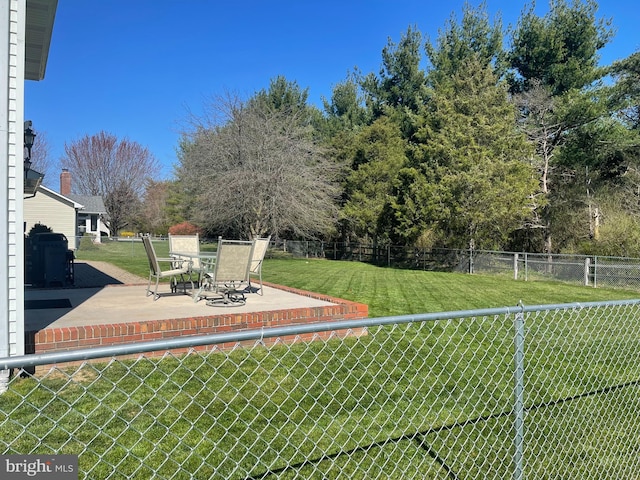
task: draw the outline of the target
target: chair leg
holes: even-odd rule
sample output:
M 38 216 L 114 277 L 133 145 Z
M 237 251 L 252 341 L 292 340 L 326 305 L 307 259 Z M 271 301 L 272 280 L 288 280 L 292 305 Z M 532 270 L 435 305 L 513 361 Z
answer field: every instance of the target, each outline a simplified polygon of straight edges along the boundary
M 201 272 L 199 275 L 199 281 L 198 290 L 193 296 L 194 303 L 199 302 L 201 298 L 206 298 L 206 295 L 202 295 L 204 291 L 210 288 L 209 282 L 207 281 L 207 277 L 205 273 Z
M 149 276 L 147 289 L 146 292 L 146 296 L 149 296 L 153 293 L 150 291 L 151 285 L 151 281 L 152 275 L 150 274 Z
M 154 301 L 158 300 L 160 298 L 159 291 L 159 283 L 160 277 L 158 276 L 157 275 L 156 280 L 154 296 Z
M 193 295 L 193 299 L 194 303 L 197 303 L 200 299 L 200 295 L 202 294 L 203 290 L 203 285 L 201 282 L 197 292 Z

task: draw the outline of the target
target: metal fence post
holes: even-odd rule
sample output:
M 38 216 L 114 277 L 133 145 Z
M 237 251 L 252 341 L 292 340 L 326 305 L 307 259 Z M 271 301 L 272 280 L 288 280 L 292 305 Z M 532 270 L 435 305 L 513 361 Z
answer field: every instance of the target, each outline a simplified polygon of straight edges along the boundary
M 585 286 L 589 286 L 589 280 L 590 262 L 590 258 L 586 257 L 584 261 L 584 284 Z
M 514 346 L 514 465 L 513 480 L 520 480 L 524 479 L 523 472 L 524 422 L 524 315 L 522 311 L 515 314 L 514 325 L 515 329 Z
M 8 369 L 4 369 L 0 370 L 0 394 L 1 394 L 5 393 L 8 389 L 8 387 L 10 376 L 11 371 Z
M 518 263 L 519 255 L 518 253 L 514 253 L 514 259 L 513 263 L 514 271 L 514 280 L 517 280 L 518 278 Z

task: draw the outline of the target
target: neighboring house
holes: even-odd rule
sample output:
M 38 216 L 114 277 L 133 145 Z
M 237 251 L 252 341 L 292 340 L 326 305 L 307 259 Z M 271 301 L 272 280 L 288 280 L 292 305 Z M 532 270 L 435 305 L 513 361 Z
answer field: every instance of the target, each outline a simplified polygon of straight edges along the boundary
M 61 233 L 65 235 L 69 243 L 68 248 L 73 249 L 77 248 L 75 238 L 77 234 L 77 212 L 84 206 L 42 185 L 38 187 L 36 196 L 24 199 L 24 234 L 28 234 L 35 224 L 41 224 L 46 226 L 56 233 Z
M 40 81 L 44 78 L 58 0 L 0 0 L 0 247 L 0 357 L 24 355 L 24 243 L 23 239 L 24 221 L 23 195 L 25 183 L 24 174 L 24 80 Z M 7 389 L 9 370 L 0 370 L 0 394 Z
M 70 174 L 67 170 L 63 170 L 60 176 L 60 194 L 44 186 L 39 186 L 36 196 L 24 198 L 24 233 L 27 234 L 35 224 L 39 223 L 51 228 L 53 232 L 63 234 L 67 237 L 69 249 L 75 250 L 79 245 L 80 237 L 86 233 L 94 236 L 94 242 L 100 243 L 102 232 L 108 233 L 108 229 L 103 223 L 103 219 L 106 214 L 106 210 L 101 196 L 87 196 L 71 194 L 71 179 Z
M 28 234 L 32 227 L 38 223 L 51 228 L 53 232 L 64 234 L 67 238 L 69 248 L 73 250 L 78 248 L 81 235 L 87 233 L 94 237 L 94 242 L 100 243 L 102 232 L 109 233 L 102 221 L 105 211 L 103 202 L 101 197 L 71 195 L 65 196 L 41 185 L 34 197 L 24 198 L 24 233 Z
M 95 243 L 100 243 L 103 234 L 108 235 L 109 231 L 103 221 L 106 215 L 106 211 L 103 200 L 101 196 L 86 196 L 71 194 L 67 197 L 81 205 L 80 209 L 76 213 L 76 218 L 77 236 L 81 236 L 85 234 L 93 235 Z
M 77 226 L 76 235 L 81 236 L 86 233 L 91 234 L 94 238 L 94 242 L 101 243 L 101 236 L 104 234 L 108 235 L 109 231 L 103 220 L 107 214 L 102 196 L 95 196 L 77 195 L 71 193 L 71 185 L 72 181 L 71 174 L 67 169 L 63 169 L 60 176 L 60 194 L 67 198 L 72 200 L 81 205 L 81 209 L 77 210 L 76 224 Z

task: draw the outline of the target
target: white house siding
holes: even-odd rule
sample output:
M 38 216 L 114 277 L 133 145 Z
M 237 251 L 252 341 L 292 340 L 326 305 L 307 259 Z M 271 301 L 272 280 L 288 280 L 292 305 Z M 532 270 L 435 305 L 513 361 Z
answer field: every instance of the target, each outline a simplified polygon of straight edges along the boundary
M 28 234 L 32 227 L 38 223 L 45 225 L 50 228 L 56 233 L 62 233 L 67 237 L 69 249 L 75 249 L 76 245 L 75 239 L 76 233 L 76 208 L 77 204 L 48 190 L 41 187 L 35 196 L 23 199 L 25 205 L 24 212 L 25 234 Z
M 101 243 L 101 237 L 103 231 L 108 235 L 109 233 L 108 229 L 104 225 L 101 219 L 101 215 L 96 213 L 86 214 L 79 212 L 78 215 L 78 220 L 79 234 L 85 233 L 93 236 L 93 243 Z M 95 218 L 96 229 L 92 228 L 92 222 Z
M 95 243 L 101 243 L 101 232 L 109 233 L 108 229 L 102 222 L 102 216 L 106 215 L 106 211 L 103 200 L 101 196 L 95 196 L 81 195 L 65 193 L 61 187 L 61 195 L 66 198 L 75 202 L 81 205 L 78 211 L 77 216 L 78 231 L 81 236 L 84 233 L 92 235 Z M 61 186 L 63 183 L 63 178 L 61 174 Z M 68 174 L 69 172 L 62 172 Z
M 22 201 L 23 179 L 22 175 L 24 82 L 24 66 L 26 7 L 25 0 L 1 0 L 0 5 L 0 72 L 4 72 L 0 76 L 0 223 L 2 227 L 0 246 L 0 357 L 24 354 L 24 313 L 23 306 L 24 298 L 23 285 L 24 274 L 22 262 L 23 252 L 22 221 Z M 0 371 L 0 393 L 5 389 L 8 378 L 8 371 Z

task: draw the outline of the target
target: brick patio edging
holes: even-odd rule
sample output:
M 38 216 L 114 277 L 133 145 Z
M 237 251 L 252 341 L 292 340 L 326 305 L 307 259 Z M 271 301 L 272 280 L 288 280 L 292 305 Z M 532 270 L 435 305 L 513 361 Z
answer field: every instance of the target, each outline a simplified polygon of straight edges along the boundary
M 264 282 L 266 285 L 300 295 L 331 302 L 336 305 L 241 313 L 226 312 L 213 315 L 196 317 L 84 326 L 66 327 L 45 329 L 35 332 L 25 332 L 25 350 L 29 353 L 41 353 L 89 348 L 93 346 L 106 346 L 187 336 L 220 333 L 269 327 L 296 325 L 306 323 L 331 322 L 368 318 L 368 306 L 364 304 Z M 296 336 L 296 342 L 328 337 L 328 334 L 308 334 Z M 336 331 L 340 336 L 366 334 L 366 329 L 356 329 L 359 331 Z M 211 346 L 197 347 L 197 350 L 211 350 Z M 280 339 L 288 342 L 292 339 Z M 216 348 L 225 348 L 220 345 Z M 155 354 L 166 353 L 162 351 Z

